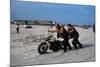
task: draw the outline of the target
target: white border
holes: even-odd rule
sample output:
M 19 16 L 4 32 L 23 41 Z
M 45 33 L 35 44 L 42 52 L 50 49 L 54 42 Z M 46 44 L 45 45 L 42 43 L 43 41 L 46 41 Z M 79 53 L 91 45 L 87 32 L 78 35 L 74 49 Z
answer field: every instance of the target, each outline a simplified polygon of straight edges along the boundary
M 9 49 L 10 45 L 10 34 L 9 36 L 10 32 L 10 8 L 9 10 L 10 6 L 10 0 L 1 0 L 3 1 L 0 0 L 0 67 L 9 67 L 9 63 L 10 59 L 9 61 L 10 57 L 9 59 L 10 55 L 9 52 L 10 54 L 10 47 Z
M 10 8 L 10 4 L 9 0 L 0 0 L 0 67 L 11 67 L 9 66 L 10 60 L 9 61 L 10 53 L 9 51 L 11 50 L 9 49 L 10 43 L 10 23 L 9 25 L 10 21 L 10 10 L 9 12 Z M 96 62 L 91 62 L 79 63 L 75 63 L 61 64 L 46 65 L 33 66 L 36 67 L 41 67 L 39 66 L 44 67 L 52 67 L 50 66 L 55 67 L 76 67 L 74 66 L 81 67 L 99 67 L 100 65 L 100 29 L 99 31 L 100 25 L 100 6 L 99 8 L 100 4 L 99 0 L 98 0 L 96 4 L 96 10 L 97 8 L 96 13 Z M 30 67 L 34 67 L 32 66 L 27 66 Z

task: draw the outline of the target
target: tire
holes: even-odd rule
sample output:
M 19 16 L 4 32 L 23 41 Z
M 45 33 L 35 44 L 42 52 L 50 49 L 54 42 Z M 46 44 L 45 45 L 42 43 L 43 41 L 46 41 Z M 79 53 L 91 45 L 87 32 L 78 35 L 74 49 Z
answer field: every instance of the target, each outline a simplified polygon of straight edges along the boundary
M 48 46 L 46 42 L 42 42 L 38 47 L 38 53 L 43 54 L 47 52 L 48 48 Z

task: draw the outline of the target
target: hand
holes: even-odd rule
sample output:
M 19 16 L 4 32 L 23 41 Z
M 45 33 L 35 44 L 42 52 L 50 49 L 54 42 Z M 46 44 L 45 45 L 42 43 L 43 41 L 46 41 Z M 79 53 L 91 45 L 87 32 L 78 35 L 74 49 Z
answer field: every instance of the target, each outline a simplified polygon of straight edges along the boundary
M 48 32 L 51 32 L 49 29 Z

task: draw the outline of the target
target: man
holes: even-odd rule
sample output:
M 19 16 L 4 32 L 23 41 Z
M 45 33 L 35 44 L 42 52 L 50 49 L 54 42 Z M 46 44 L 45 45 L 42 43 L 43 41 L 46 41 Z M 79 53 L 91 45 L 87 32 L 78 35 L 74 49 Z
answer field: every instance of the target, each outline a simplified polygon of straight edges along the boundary
M 66 26 L 68 26 L 68 30 L 67 30 L 69 33 L 70 38 L 74 38 L 73 39 L 72 43 L 76 50 L 77 48 L 78 50 L 78 45 L 81 49 L 83 47 L 81 43 L 79 42 L 78 37 L 79 39 L 79 34 L 76 29 L 75 29 L 73 25 L 69 24 Z
M 93 24 L 93 31 L 95 34 L 95 24 Z
M 19 28 L 20 30 L 19 25 L 19 23 L 16 24 L 16 30 L 18 34 L 19 32 Z
M 47 30 L 50 32 L 57 32 L 57 38 L 61 37 L 62 38 L 64 39 L 62 43 L 63 43 L 64 49 L 63 47 L 65 53 L 66 52 L 68 47 L 70 51 L 72 49 L 68 41 L 68 34 L 64 27 L 59 25 L 60 24 L 57 24 L 56 29 L 57 30 Z

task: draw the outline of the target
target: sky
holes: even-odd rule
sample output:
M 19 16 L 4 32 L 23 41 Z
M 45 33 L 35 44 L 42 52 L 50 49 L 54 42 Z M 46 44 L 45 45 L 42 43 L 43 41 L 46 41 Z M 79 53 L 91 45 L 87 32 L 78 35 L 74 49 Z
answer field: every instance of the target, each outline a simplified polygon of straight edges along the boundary
M 21 1 L 11 0 L 11 20 L 50 20 L 55 21 L 59 23 L 67 24 L 71 23 L 72 24 L 88 24 L 90 25 L 95 23 L 95 6 L 91 5 L 83 5 L 69 4 L 65 4 L 49 3 L 45 3 L 41 2 L 43 3 L 37 2 L 33 2 L 29 1 L 31 2 Z

